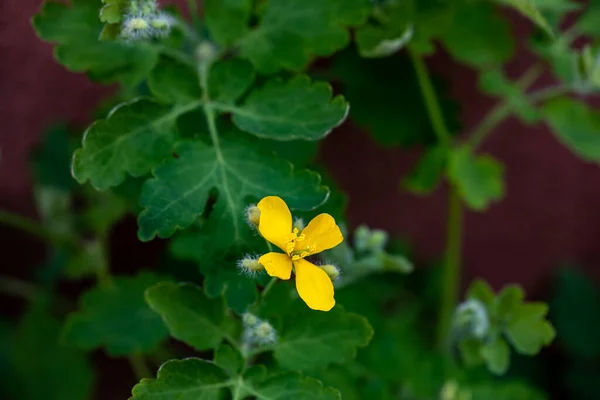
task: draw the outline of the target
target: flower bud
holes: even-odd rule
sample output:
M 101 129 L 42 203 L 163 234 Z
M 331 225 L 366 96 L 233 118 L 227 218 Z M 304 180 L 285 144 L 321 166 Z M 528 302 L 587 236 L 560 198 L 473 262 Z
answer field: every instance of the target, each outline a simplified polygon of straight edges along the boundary
M 319 267 L 324 270 L 332 281 L 335 281 L 340 276 L 340 272 L 339 268 L 334 265 L 330 264 L 326 264 Z
M 305 227 L 305 224 L 303 219 L 301 218 L 296 218 L 294 221 L 293 226 L 293 230 L 298 230 L 298 232 L 302 232 Z
M 253 327 L 259 323 L 260 319 L 255 315 L 251 313 L 247 312 L 242 315 L 242 322 L 245 328 L 246 327 Z
M 124 21 L 122 31 L 121 33 L 124 38 L 131 39 L 136 39 L 147 38 L 152 36 L 152 30 L 150 26 L 149 22 L 146 18 L 140 17 L 134 17 L 128 18 Z
M 380 230 L 371 230 L 370 235 L 368 239 L 367 245 L 368 249 L 374 252 L 382 252 L 385 247 L 388 241 L 388 235 L 386 231 Z
M 482 339 L 487 335 L 490 323 L 487 310 L 484 304 L 478 300 L 470 299 L 459 305 L 456 309 L 454 316 L 454 330 L 461 334 Z
M 245 211 L 246 219 L 249 225 L 253 227 L 258 228 L 258 227 L 260 220 L 260 214 L 261 216 L 260 209 L 254 204 L 252 204 L 247 207 Z
M 276 340 L 276 331 L 270 323 L 264 321 L 255 326 L 254 330 L 254 334 L 257 342 L 261 344 L 265 344 L 274 343 Z
M 264 266 L 258 262 L 258 258 L 255 256 L 246 256 L 238 261 L 237 266 L 241 270 L 245 273 L 251 276 L 259 272 L 264 270 Z
M 151 27 L 155 30 L 155 36 L 165 36 L 169 33 L 171 26 L 172 22 L 170 17 L 165 14 L 159 14 L 152 19 L 150 23 Z
M 195 52 L 197 60 L 202 63 L 209 64 L 217 55 L 217 50 L 214 44 L 209 41 L 204 40 L 196 48 Z

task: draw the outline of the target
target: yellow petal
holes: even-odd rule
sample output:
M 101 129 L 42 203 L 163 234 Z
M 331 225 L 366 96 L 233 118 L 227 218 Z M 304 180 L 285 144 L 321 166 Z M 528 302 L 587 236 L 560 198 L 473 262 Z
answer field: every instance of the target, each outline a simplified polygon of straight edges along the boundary
M 257 205 L 260 211 L 260 217 L 258 229 L 262 236 L 267 240 L 277 246 L 285 252 L 287 252 L 286 246 L 292 232 L 292 216 L 290 211 L 286 204 L 280 197 L 274 196 L 269 196 L 262 199 Z
M 302 247 L 305 246 L 310 249 L 310 254 L 315 254 L 334 247 L 341 243 L 344 239 L 342 234 L 333 217 L 329 214 L 323 213 L 312 219 L 308 225 L 302 232 L 305 237 Z
M 303 259 L 294 261 L 296 280 L 296 285 L 299 295 L 311 309 L 323 311 L 328 311 L 335 306 L 334 292 L 334 288 L 330 278 L 325 271 L 313 264 Z
M 271 252 L 260 257 L 258 261 L 261 264 L 265 267 L 265 269 L 270 276 L 276 277 L 280 279 L 286 280 L 290 279 L 292 268 L 292 262 L 289 256 L 286 254 Z

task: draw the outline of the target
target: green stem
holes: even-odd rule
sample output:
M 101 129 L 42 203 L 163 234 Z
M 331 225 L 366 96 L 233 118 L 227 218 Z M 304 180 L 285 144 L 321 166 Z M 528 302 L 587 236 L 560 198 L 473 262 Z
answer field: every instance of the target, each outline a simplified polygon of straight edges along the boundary
M 199 0 L 187 0 L 187 3 L 191 18 L 194 25 L 197 30 L 200 31 L 201 27 L 201 23 L 198 6 L 197 1 Z
M 454 310 L 458 302 L 459 295 L 461 267 L 462 211 L 463 213 L 461 199 L 456 187 L 450 185 L 449 193 L 446 246 L 445 262 L 442 281 L 441 306 L 438 324 L 438 334 L 437 341 L 440 349 L 445 349 L 449 338 Z
M 28 233 L 41 239 L 63 247 L 71 247 L 79 245 L 73 237 L 56 233 L 46 228 L 38 222 L 15 214 L 0 210 L 0 224 L 2 224 L 22 231 Z
M 133 354 L 127 357 L 131 367 L 137 379 L 140 380 L 153 377 L 153 375 L 145 361 L 144 357 L 139 354 Z
M 421 56 L 413 52 L 409 52 L 417 77 L 421 90 L 422 95 L 435 133 L 440 143 L 449 143 L 451 139 L 450 133 L 445 123 L 444 117 L 426 65 Z
M 273 277 L 265 287 L 263 291 L 261 293 L 261 299 L 265 299 L 264 298 L 267 294 L 277 282 L 279 278 Z
M 488 112 L 477 127 L 471 133 L 467 142 L 468 145 L 475 149 L 480 146 L 489 133 L 512 113 L 512 107 L 507 100 L 499 102 L 490 112 Z M 517 85 L 522 91 L 526 91 L 541 75 L 543 73 L 544 67 L 542 63 L 536 63 L 523 74 L 518 80 Z
M 24 299 L 30 301 L 35 298 L 37 292 L 37 288 L 33 284 L 14 278 L 2 275 L 0 275 L 0 292 L 14 296 L 23 298 Z

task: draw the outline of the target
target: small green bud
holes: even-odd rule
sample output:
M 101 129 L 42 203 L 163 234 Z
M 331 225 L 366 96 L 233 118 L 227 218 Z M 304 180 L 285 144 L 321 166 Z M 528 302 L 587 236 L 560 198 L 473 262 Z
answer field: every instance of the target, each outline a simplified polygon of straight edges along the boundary
M 296 218 L 294 221 L 293 226 L 293 230 L 296 229 L 297 229 L 299 233 L 301 233 L 303 229 L 304 231 L 305 225 L 304 220 L 301 218 Z
M 354 244 L 357 251 L 362 252 L 367 251 L 368 247 L 368 243 L 370 236 L 370 231 L 368 227 L 364 225 L 360 225 L 354 232 Z
M 245 312 L 242 317 L 242 322 L 245 327 L 253 327 L 259 323 L 261 321 L 258 317 L 251 313 Z
M 441 390 L 440 395 L 440 400 L 457 400 L 457 396 L 459 392 L 459 384 L 455 381 L 457 380 L 448 380 L 450 381 L 446 381 Z
M 458 306 L 455 311 L 453 324 L 454 326 L 454 330 L 461 334 L 482 339 L 486 336 L 490 328 L 490 324 L 487 310 L 484 304 L 478 300 L 474 299 L 469 299 Z
M 246 219 L 249 225 L 253 227 L 258 228 L 258 227 L 260 220 L 260 214 L 261 216 L 260 209 L 254 204 L 252 204 L 247 207 L 245 211 Z
M 388 235 L 386 231 L 380 230 L 372 230 L 367 242 L 367 248 L 374 252 L 382 252 L 385 247 L 388 241 Z
M 200 43 L 196 48 L 195 52 L 197 60 L 202 63 L 208 63 L 212 61 L 217 55 L 217 50 L 213 43 L 205 40 Z
M 259 272 L 264 270 L 264 266 L 258 262 L 258 258 L 255 256 L 246 256 L 238 261 L 237 265 L 239 269 L 240 269 L 244 272 L 249 275 L 253 275 Z
M 330 264 L 326 264 L 319 267 L 324 270 L 332 281 L 334 281 L 338 279 L 340 275 L 340 271 L 338 267 L 334 265 Z

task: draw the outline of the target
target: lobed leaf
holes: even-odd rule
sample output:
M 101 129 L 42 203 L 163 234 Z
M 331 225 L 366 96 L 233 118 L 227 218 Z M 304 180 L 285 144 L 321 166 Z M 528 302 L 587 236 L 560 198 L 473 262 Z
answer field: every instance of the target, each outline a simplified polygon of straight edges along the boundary
M 323 82 L 312 83 L 307 76 L 299 76 L 287 82 L 277 79 L 271 80 L 261 88 L 253 90 L 243 104 L 237 107 L 223 107 L 224 110 L 231 111 L 233 115 L 233 121 L 238 128 L 251 133 L 261 138 L 280 140 L 316 140 L 321 139 L 344 121 L 347 115 L 349 107 L 343 96 L 336 96 L 331 100 L 332 93 L 330 86 Z M 220 104 L 215 104 L 218 109 Z
M 503 172 L 502 165 L 492 158 L 488 156 L 474 156 L 468 148 L 464 147 L 456 150 L 450 154 L 448 175 L 450 180 L 457 186 L 461 196 L 464 200 L 472 209 L 479 210 L 483 210 L 489 206 L 490 202 L 501 199 L 504 193 Z
M 546 120 L 561 143 L 562 143 L 570 150 L 585 161 L 594 162 L 600 162 L 600 113 L 591 108 L 584 103 L 566 98 L 559 98 L 548 102 L 543 108 Z
M 84 352 L 60 344 L 60 323 L 49 314 L 42 302 L 36 302 L 23 316 L 15 333 L 14 340 L 10 343 L 11 357 L 11 374 L 14 378 L 15 398 L 26 400 L 80 400 L 88 398 L 92 395 L 94 376 L 91 364 Z
M 157 379 L 144 379 L 133 387 L 131 400 L 218 400 L 223 398 L 229 385 L 227 375 L 224 370 L 213 363 L 196 358 L 190 358 L 183 360 L 169 360 L 158 369 Z
M 175 122 L 177 117 L 197 107 L 200 102 L 191 102 L 170 106 L 164 105 L 148 99 L 139 98 L 120 105 L 113 109 L 106 119 L 97 121 L 88 128 L 84 135 L 81 148 L 76 151 L 73 158 L 72 171 L 74 176 L 81 184 L 89 180 L 94 187 L 101 190 L 118 185 L 124 181 L 126 173 L 136 177 L 142 176 L 148 173 L 152 167 L 156 165 L 170 154 L 175 140 Z
M 298 315 L 291 314 L 284 321 L 284 325 L 281 330 L 280 339 L 275 348 L 275 358 L 281 367 L 290 370 L 313 370 L 334 363 L 341 363 L 355 357 L 357 348 L 366 346 L 373 335 L 373 330 L 365 318 L 353 313 L 346 312 L 339 306 L 329 312 L 323 313 L 305 310 Z
M 73 0 L 68 4 L 51 1 L 46 1 L 38 14 L 33 17 L 32 22 L 39 37 L 46 41 L 56 43 L 54 54 L 57 61 L 73 72 L 87 72 L 91 79 L 105 83 L 117 81 L 127 86 L 134 86 L 146 78 L 158 60 L 158 51 L 156 47 L 149 44 L 138 43 L 134 44 L 112 41 L 98 41 L 103 25 L 98 16 L 98 3 L 82 0 Z M 105 19 L 114 20 L 116 16 L 111 7 L 100 14 Z
M 104 347 L 109 355 L 120 356 L 137 353 L 144 353 L 154 350 L 159 343 L 168 337 L 168 332 L 159 315 L 155 314 L 144 302 L 144 291 L 161 280 L 161 277 L 149 272 L 145 272 L 135 277 L 116 277 L 111 286 L 93 288 L 82 295 L 80 302 L 80 310 L 69 315 L 63 328 L 63 340 L 70 345 L 90 350 L 100 347 Z
M 348 44 L 350 37 L 347 29 L 363 24 L 370 10 L 369 0 L 271 0 L 265 5 L 257 28 L 245 36 L 238 42 L 241 56 L 250 60 L 261 73 L 275 73 L 284 69 L 297 71 L 303 69 L 314 56 L 327 56 L 343 48 Z
M 242 385 L 242 390 L 257 399 L 272 400 L 285 400 L 289 399 L 300 400 L 341 400 L 341 393 L 337 390 L 329 387 L 325 388 L 321 382 L 315 379 L 309 377 L 305 377 L 295 372 L 288 372 L 267 376 L 264 367 L 255 367 L 246 374 L 247 376 Z
M 248 198 L 259 199 L 268 195 L 277 195 L 282 197 L 290 208 L 306 210 L 316 208 L 328 198 L 328 189 L 320 185 L 320 176 L 307 170 L 295 171 L 290 165 L 270 154 L 259 150 L 252 141 L 236 137 L 221 137 L 218 147 L 209 146 L 199 141 L 182 141 L 174 147 L 178 157 L 170 159 L 154 170 L 154 177 L 146 182 L 143 189 L 140 202 L 145 209 L 138 218 L 140 240 L 148 241 L 157 235 L 162 238 L 170 237 L 178 228 L 188 228 L 204 210 L 211 190 L 217 189 L 217 198 L 209 217 L 223 241 L 227 240 L 231 243 L 244 243 L 249 228 L 245 221 L 244 210 L 249 203 Z
M 204 3 L 205 23 L 213 38 L 219 44 L 224 47 L 229 47 L 248 33 L 249 29 L 248 25 L 252 12 L 253 5 L 251 0 L 206 0 Z
M 225 316 L 225 306 L 222 299 L 208 299 L 200 288 L 192 284 L 177 284 L 169 282 L 163 282 L 147 289 L 145 297 L 150 308 L 162 316 L 165 323 L 173 337 L 184 342 L 199 351 L 216 348 L 224 337 L 224 331 L 222 326 Z

